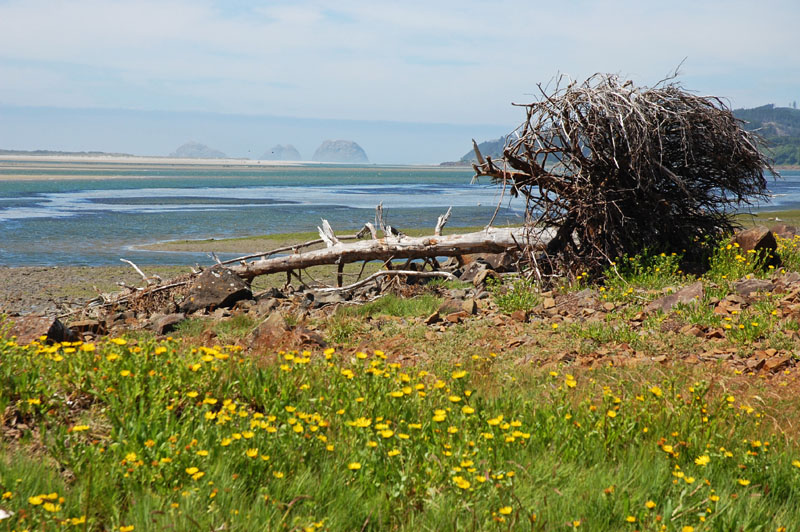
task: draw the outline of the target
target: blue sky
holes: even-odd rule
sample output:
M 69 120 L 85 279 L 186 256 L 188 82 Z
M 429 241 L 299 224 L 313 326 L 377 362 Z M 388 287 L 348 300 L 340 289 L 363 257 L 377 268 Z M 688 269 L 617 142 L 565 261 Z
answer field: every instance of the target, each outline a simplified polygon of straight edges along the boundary
M 684 60 L 680 80 L 687 89 L 728 98 L 733 107 L 749 107 L 769 103 L 785 106 L 800 98 L 800 1 L 578 1 L 421 1 L 387 2 L 363 0 L 270 2 L 182 0 L 0 0 L 0 107 L 130 110 L 182 113 L 208 113 L 243 116 L 281 116 L 355 121 L 452 124 L 477 137 L 516 126 L 524 116 L 509 103 L 533 100 L 537 83 L 545 83 L 561 72 L 580 80 L 595 72 L 614 72 L 643 84 L 654 84 Z M 36 145 L 35 133 L 18 139 L 0 122 L 0 147 L 42 148 L 81 144 L 85 150 L 111 140 L 75 132 L 58 146 Z M 142 152 L 147 140 L 127 137 L 116 146 L 116 151 Z M 278 129 L 253 143 L 300 143 L 300 139 L 282 138 Z M 444 142 L 441 158 L 455 157 L 465 150 L 453 148 Z M 383 160 L 389 162 L 390 147 L 375 145 Z M 310 129 L 303 141 L 317 143 Z

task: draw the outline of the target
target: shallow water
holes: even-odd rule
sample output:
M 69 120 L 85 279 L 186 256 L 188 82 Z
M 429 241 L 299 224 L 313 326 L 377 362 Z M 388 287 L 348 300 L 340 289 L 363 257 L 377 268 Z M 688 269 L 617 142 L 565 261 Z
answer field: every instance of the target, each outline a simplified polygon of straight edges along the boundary
M 434 227 L 437 217 L 452 205 L 451 227 L 486 225 L 499 201 L 501 208 L 496 223 L 521 223 L 524 204 L 501 194 L 501 188 L 487 183 L 471 184 L 472 170 L 459 168 L 305 166 L 301 167 L 177 167 L 133 164 L 70 163 L 5 166 L 0 159 L 0 175 L 43 176 L 49 179 L 0 181 L 0 265 L 118 265 L 121 257 L 143 264 L 176 264 L 209 263 L 207 254 L 145 251 L 133 247 L 166 240 L 224 238 L 314 230 L 322 218 L 328 219 L 336 231 L 351 231 L 374 219 L 375 205 L 383 202 L 388 223 L 399 228 Z M 768 184 L 774 196 L 770 204 L 759 205 L 762 210 L 800 208 L 800 171 L 786 171 L 782 180 Z
M 452 205 L 453 211 L 449 224 L 454 227 L 487 224 L 500 198 L 500 188 L 486 183 L 470 185 L 472 171 L 464 169 L 351 167 L 325 167 L 174 169 L 118 166 L 99 170 L 90 164 L 71 164 L 67 167 L 40 168 L 29 170 L 30 175 L 45 175 L 53 180 L 0 181 L 0 265 L 95 265 L 118 264 L 121 257 L 147 264 L 209 262 L 205 254 L 142 251 L 132 247 L 164 240 L 220 238 L 315 230 L 322 217 L 328 219 L 337 231 L 357 229 L 373 219 L 376 204 L 383 202 L 388 223 L 399 228 L 434 227 L 437 217 Z M 520 223 L 522 201 L 504 198 L 497 223 Z M 55 180 L 59 177 L 89 176 L 95 179 Z M 0 171 L 22 176 L 18 168 Z

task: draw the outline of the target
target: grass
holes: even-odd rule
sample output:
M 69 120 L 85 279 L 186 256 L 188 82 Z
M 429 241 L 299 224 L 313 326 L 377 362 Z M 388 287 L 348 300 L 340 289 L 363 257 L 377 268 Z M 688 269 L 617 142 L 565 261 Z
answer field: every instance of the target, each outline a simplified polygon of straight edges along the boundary
M 334 350 L 246 352 L 233 344 L 256 325 L 246 314 L 219 323 L 193 318 L 178 326 L 179 339 L 158 340 L 146 335 L 81 343 L 17 345 L 11 338 L 0 341 L 0 410 L 4 432 L 0 448 L 0 509 L 11 514 L 0 526 L 9 530 L 436 530 L 548 530 L 573 528 L 616 531 L 792 530 L 800 527 L 800 448 L 797 441 L 797 372 L 745 373 L 723 363 L 657 365 L 645 357 L 667 353 L 672 356 L 735 352 L 743 357 L 777 348 L 795 352 L 796 315 L 782 294 L 761 294 L 737 311 L 715 313 L 717 302 L 733 293 L 733 282 L 742 277 L 769 277 L 757 258 L 724 244 L 718 247 L 711 271 L 698 278 L 679 271 L 680 256 L 643 255 L 623 260 L 602 286 L 581 278 L 564 292 L 588 286 L 600 302 L 614 301 L 601 319 L 567 322 L 561 314 L 543 315 L 528 323 L 474 317 L 460 324 L 429 327 L 421 322 L 442 303 L 433 293 L 407 298 L 390 295 L 364 305 L 343 306 L 317 323 Z M 492 287 L 491 303 L 503 312 L 536 310 L 543 298 L 534 283 L 518 280 Z M 699 279 L 705 287 L 704 298 L 665 314 L 641 312 L 648 301 Z M 722 331 L 715 342 L 682 330 L 689 326 Z M 785 263 L 800 256 L 795 241 L 781 241 Z M 194 343 L 211 326 L 221 345 L 201 346 Z M 564 352 L 576 358 L 570 365 L 553 362 Z
M 681 530 L 688 525 L 698 530 L 756 529 L 765 524 L 790 527 L 800 523 L 800 450 L 760 422 L 764 414 L 750 398 L 730 392 L 721 376 L 643 372 L 560 372 L 517 367 L 505 354 L 474 355 L 463 362 L 408 368 L 387 362 L 384 352 L 280 352 L 274 360 L 242 356 L 238 347 L 183 348 L 175 341 L 130 343 L 116 338 L 105 343 L 19 346 L 8 340 L 0 348 L 0 375 L 6 427 L 25 422 L 20 440 L 5 443 L 0 462 L 1 508 L 14 514 L 4 523 L 9 529 L 85 528 L 92 530 L 196 529 L 457 530 L 553 529 L 569 525 L 594 530 Z

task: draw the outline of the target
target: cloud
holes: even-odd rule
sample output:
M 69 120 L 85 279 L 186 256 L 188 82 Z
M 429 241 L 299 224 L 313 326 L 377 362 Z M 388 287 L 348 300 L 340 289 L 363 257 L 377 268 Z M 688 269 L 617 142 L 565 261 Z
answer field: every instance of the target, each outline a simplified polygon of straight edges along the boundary
M 0 1 L 0 73 L 14 81 L 0 83 L 0 103 L 35 105 L 123 107 L 145 109 L 201 110 L 253 114 L 262 113 L 314 117 L 450 122 L 517 123 L 520 113 L 508 103 L 532 99 L 537 82 L 546 82 L 561 71 L 580 79 L 596 71 L 618 72 L 644 84 L 658 81 L 686 57 L 683 84 L 698 91 L 734 97 L 734 105 L 748 106 L 771 101 L 791 101 L 800 81 L 800 60 L 792 53 L 800 42 L 795 26 L 800 10 L 795 1 L 677 1 L 666 3 L 631 1 L 505 1 L 381 2 L 364 0 L 272 2 L 189 0 L 80 0 L 69 2 L 50 0 Z

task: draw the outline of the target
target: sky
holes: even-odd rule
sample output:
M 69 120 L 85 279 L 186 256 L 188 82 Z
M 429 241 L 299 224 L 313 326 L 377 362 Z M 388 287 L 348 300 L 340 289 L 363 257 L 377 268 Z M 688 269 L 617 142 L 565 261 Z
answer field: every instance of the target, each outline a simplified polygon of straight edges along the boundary
M 293 143 L 306 158 L 324 138 L 350 138 L 363 146 L 373 162 L 434 162 L 459 158 L 469 147 L 469 139 L 486 140 L 512 130 L 525 116 L 513 103 L 529 103 L 538 97 L 537 83 L 546 84 L 562 73 L 580 81 L 595 72 L 613 72 L 642 85 L 653 85 L 680 67 L 679 81 L 688 90 L 727 98 L 733 108 L 772 104 L 787 106 L 800 98 L 800 3 L 796 0 L 591 1 L 587 0 L 404 1 L 354 0 L 323 1 L 163 0 L 0 0 L 0 148 L 101 150 L 165 156 L 186 140 L 199 140 L 236 157 L 256 156 L 274 144 Z

